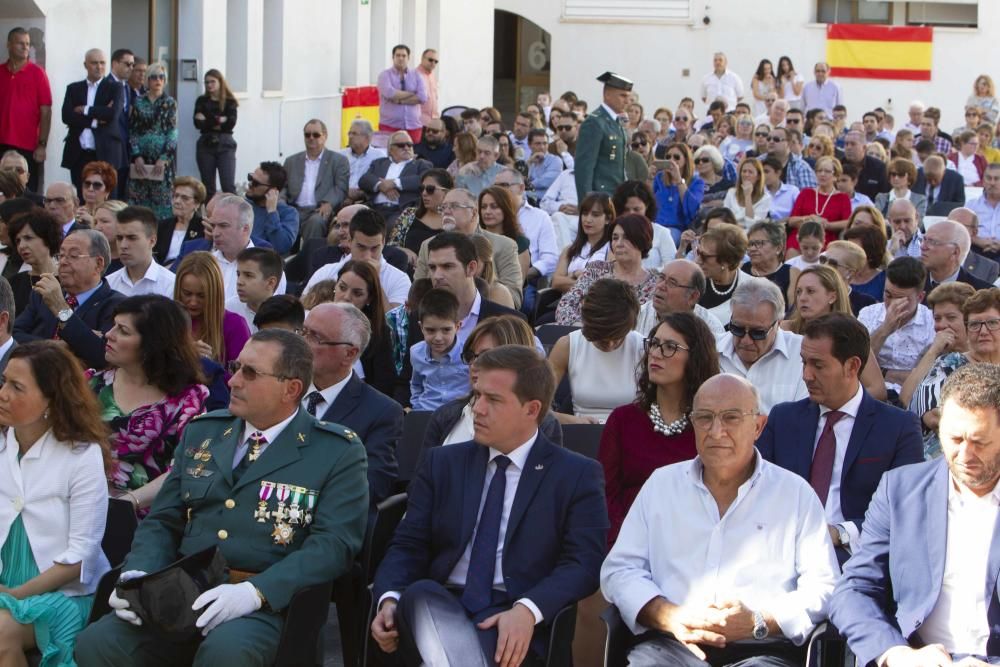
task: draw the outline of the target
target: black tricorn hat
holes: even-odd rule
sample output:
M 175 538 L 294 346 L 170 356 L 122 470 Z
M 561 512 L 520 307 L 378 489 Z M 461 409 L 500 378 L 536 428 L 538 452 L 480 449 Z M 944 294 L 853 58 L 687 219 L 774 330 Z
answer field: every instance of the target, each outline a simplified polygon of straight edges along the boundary
M 605 84 L 606 86 L 631 92 L 634 85 L 632 81 L 621 76 L 616 73 L 608 71 L 597 77 L 597 80 Z

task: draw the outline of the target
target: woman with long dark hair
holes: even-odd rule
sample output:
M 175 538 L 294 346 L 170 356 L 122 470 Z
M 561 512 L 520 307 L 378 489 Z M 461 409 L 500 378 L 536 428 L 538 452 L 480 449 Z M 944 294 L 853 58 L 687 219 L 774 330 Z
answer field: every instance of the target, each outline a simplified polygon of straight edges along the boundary
M 365 261 L 350 260 L 343 265 L 338 274 L 334 303 L 349 302 L 360 310 L 368 317 L 372 330 L 370 342 L 355 367 L 366 383 L 388 396 L 392 396 L 397 377 L 395 371 L 391 338 L 385 318 L 386 308 L 386 301 L 380 282 L 378 271 Z
M 236 123 L 238 102 L 221 72 L 216 69 L 209 69 L 204 76 L 205 93 L 196 99 L 194 114 L 194 124 L 201 132 L 196 148 L 196 158 L 201 178 L 206 190 L 206 200 L 210 199 L 216 191 L 216 172 L 218 175 L 222 191 L 228 193 L 235 193 L 235 156 L 237 145 L 233 137 L 233 130 Z
M 564 294 L 574 286 L 588 264 L 593 261 L 606 261 L 610 243 L 611 224 L 615 218 L 615 208 L 610 197 L 604 193 L 591 193 L 585 197 L 579 206 L 579 220 L 576 238 L 562 253 L 551 281 L 551 286 Z

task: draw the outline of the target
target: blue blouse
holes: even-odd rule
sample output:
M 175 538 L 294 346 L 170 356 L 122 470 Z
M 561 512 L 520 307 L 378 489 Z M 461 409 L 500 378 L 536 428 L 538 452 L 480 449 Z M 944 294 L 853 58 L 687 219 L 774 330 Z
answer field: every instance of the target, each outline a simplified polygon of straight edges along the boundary
M 682 231 L 688 228 L 697 214 L 703 198 L 705 189 L 705 182 L 698 176 L 693 176 L 682 199 L 676 185 L 666 186 L 658 173 L 653 183 L 653 190 L 657 205 L 656 223 L 669 228 L 675 228 Z

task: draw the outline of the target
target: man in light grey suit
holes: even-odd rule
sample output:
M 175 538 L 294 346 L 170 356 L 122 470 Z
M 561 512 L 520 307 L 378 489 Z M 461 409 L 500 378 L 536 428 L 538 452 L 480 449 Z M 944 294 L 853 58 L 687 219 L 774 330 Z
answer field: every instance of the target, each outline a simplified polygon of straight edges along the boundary
M 326 237 L 329 221 L 347 195 L 350 176 L 350 166 L 346 157 L 325 148 L 328 133 L 326 125 L 320 119 L 310 119 L 303 129 L 306 150 L 288 157 L 284 164 L 288 179 L 283 195 L 286 202 L 298 209 L 300 222 L 300 236 L 306 238 Z
M 6 279 L 0 277 L 0 375 L 4 371 L 10 357 L 11 351 L 17 344 L 12 336 L 13 324 L 16 314 L 14 297 L 11 286 Z

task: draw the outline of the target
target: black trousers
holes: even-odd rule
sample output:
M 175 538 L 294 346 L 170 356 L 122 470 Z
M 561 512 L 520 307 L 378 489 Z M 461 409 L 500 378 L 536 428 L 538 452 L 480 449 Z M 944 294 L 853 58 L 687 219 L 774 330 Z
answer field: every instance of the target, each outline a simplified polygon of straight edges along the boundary
M 236 150 L 237 146 L 232 134 L 208 133 L 201 135 L 196 144 L 196 158 L 202 182 L 206 186 L 207 200 L 212 198 L 216 191 L 216 172 L 222 192 L 235 193 Z

